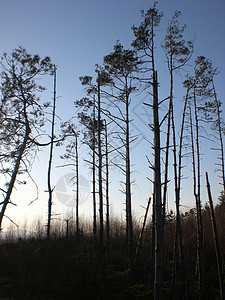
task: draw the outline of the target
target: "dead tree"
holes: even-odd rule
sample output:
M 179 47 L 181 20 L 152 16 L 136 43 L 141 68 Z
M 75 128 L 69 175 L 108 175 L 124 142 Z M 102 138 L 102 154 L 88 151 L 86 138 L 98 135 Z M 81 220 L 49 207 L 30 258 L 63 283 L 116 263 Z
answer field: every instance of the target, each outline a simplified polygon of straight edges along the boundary
M 157 300 L 162 299 L 163 270 L 163 219 L 162 208 L 161 185 L 161 162 L 160 164 L 161 157 L 160 150 L 161 152 L 160 139 L 160 128 L 158 106 L 158 88 L 157 73 L 156 70 L 153 74 L 153 118 L 154 140 L 154 175 L 155 195 L 154 193 L 155 201 L 155 271 L 154 294 L 154 299 Z
M 211 98 L 212 93 L 212 89 L 210 85 L 212 78 L 212 70 L 211 66 L 207 60 L 202 56 L 198 56 L 195 61 L 194 70 L 194 76 L 188 76 L 188 79 L 185 81 L 191 86 L 190 93 L 189 110 L 190 120 L 190 127 L 192 156 L 193 176 L 193 192 L 195 199 L 196 204 L 197 222 L 197 261 L 198 283 L 198 298 L 201 299 L 204 297 L 203 280 L 204 273 L 203 270 L 203 249 L 203 232 L 202 215 L 201 192 L 201 176 L 200 153 L 200 113 L 204 112 L 204 116 L 208 118 L 209 108 L 206 101 L 207 99 Z M 192 109 L 194 114 L 194 117 L 192 117 Z
M 173 265 L 171 283 L 171 293 L 173 294 L 175 290 L 176 282 L 177 280 L 176 275 L 178 267 L 177 263 L 179 259 L 182 276 L 183 297 L 184 299 L 187 297 L 186 292 L 185 272 L 184 257 L 183 240 L 181 224 L 180 215 L 180 200 L 181 186 L 182 172 L 183 144 L 185 124 L 185 120 L 187 112 L 189 97 L 189 92 L 191 87 L 185 83 L 186 89 L 187 89 L 185 99 L 182 116 L 182 120 L 181 125 L 179 142 L 178 159 L 178 165 L 177 172 L 175 178 L 178 182 L 175 184 L 176 190 L 176 195 L 175 193 L 176 199 L 176 224 L 174 244 L 174 250 Z M 179 247 L 179 252 L 177 251 Z
M 208 198 L 210 206 L 210 210 L 212 227 L 214 239 L 215 248 L 217 263 L 217 267 L 219 280 L 220 292 L 221 300 L 223 300 L 225 299 L 225 295 L 223 277 L 223 273 L 221 255 L 219 243 L 218 235 L 217 231 L 216 220 L 214 211 L 213 202 L 212 198 L 210 185 L 208 177 L 208 173 L 206 171 L 206 182 L 207 186 Z
M 48 194 L 49 194 L 48 203 L 48 213 L 47 232 L 47 242 L 48 248 L 49 250 L 50 242 L 51 220 L 52 216 L 52 196 L 53 190 L 51 184 L 51 173 L 53 154 L 54 143 L 55 133 L 55 125 L 56 105 L 56 66 L 54 66 L 54 78 L 53 97 L 53 106 L 52 113 L 51 130 L 51 134 L 50 138 L 51 140 L 49 156 L 49 160 L 47 176 Z
M 98 124 L 97 130 L 98 154 L 98 182 L 99 204 L 99 235 L 100 247 L 101 255 L 102 275 L 102 279 L 103 297 L 106 297 L 107 292 L 106 287 L 106 258 L 105 254 L 104 237 L 104 224 L 103 203 L 103 189 L 102 182 L 103 184 L 102 171 L 102 146 L 101 129 L 102 131 L 101 122 L 101 80 L 100 73 L 98 70 L 97 85 L 97 95 L 98 97 L 97 102 L 97 112 L 98 118 L 97 116 Z
M 95 160 L 96 153 L 95 155 L 96 143 L 96 135 L 95 116 L 95 97 L 94 95 L 93 102 L 93 117 L 92 136 L 92 184 L 93 202 L 93 241 L 94 247 L 96 246 L 97 236 L 97 223 L 96 204 L 96 182 L 95 184 L 96 178 L 96 168 L 95 164 L 96 164 Z
M 50 260 L 51 262 L 50 247 L 51 228 L 52 210 L 52 199 L 53 189 L 51 185 L 51 173 L 52 167 L 53 153 L 55 134 L 55 125 L 56 105 L 56 66 L 54 66 L 54 78 L 53 97 L 53 101 L 52 116 L 51 125 L 50 146 L 49 159 L 47 176 L 48 194 L 49 195 L 48 202 L 48 211 L 47 232 L 47 251 L 46 278 L 46 298 L 49 299 L 50 277 Z
M 184 260 L 183 255 L 182 234 L 180 218 L 180 204 L 181 172 L 182 144 L 183 136 L 180 137 L 180 142 L 179 157 L 177 157 L 176 130 L 175 126 L 174 107 L 173 99 L 174 95 L 174 72 L 184 66 L 188 61 L 192 55 L 193 45 L 191 41 L 186 42 L 183 38 L 183 33 L 185 29 L 185 25 L 181 27 L 179 25 L 178 19 L 181 14 L 181 11 L 175 11 L 173 15 L 171 20 L 168 25 L 167 29 L 167 33 L 162 47 L 165 52 L 167 60 L 168 68 L 170 75 L 170 89 L 167 132 L 166 154 L 165 171 L 164 192 L 163 197 L 164 217 L 165 215 L 165 211 L 166 195 L 168 179 L 168 164 L 169 144 L 170 126 L 172 126 L 172 136 L 173 144 L 172 142 L 173 156 L 174 178 L 175 192 L 176 214 L 176 227 L 174 243 L 174 263 L 172 279 L 172 293 L 174 293 L 175 273 L 176 273 L 178 254 L 178 246 L 180 249 L 180 267 L 182 274 L 183 293 L 186 290 L 185 285 L 184 265 L 183 267 Z M 181 126 L 181 130 L 184 125 L 184 120 L 187 100 L 185 102 L 183 118 Z M 177 160 L 179 160 L 179 167 L 177 164 Z
M 98 179 L 99 199 L 99 209 L 100 235 L 100 243 L 101 251 L 104 252 L 104 227 L 103 208 L 103 197 L 102 178 L 102 148 L 101 129 L 101 103 L 100 86 L 101 82 L 100 81 L 100 75 L 98 74 L 97 82 L 98 86 L 98 100 L 97 105 L 98 115 L 97 120 L 98 118 L 98 129 L 97 133 L 98 137 Z
M 61 124 L 61 127 L 62 135 L 67 143 L 66 145 L 66 149 L 65 154 L 61 155 L 60 157 L 61 159 L 65 159 L 71 161 L 70 163 L 60 166 L 61 167 L 68 167 L 70 166 L 74 168 L 74 175 L 71 179 L 74 185 L 75 194 L 75 198 L 74 200 L 75 204 L 76 226 L 76 233 L 75 233 L 77 245 L 79 242 L 80 231 L 79 224 L 79 157 L 78 144 L 78 140 L 80 132 L 77 130 L 76 125 L 71 122 L 71 120 L 69 120 Z
M 143 220 L 142 228 L 139 238 L 137 247 L 136 248 L 134 263 L 135 265 L 139 251 L 142 244 L 144 233 L 145 228 L 148 214 L 149 209 L 151 201 L 151 197 L 150 196 L 148 200 L 147 207 L 145 209 L 144 222 Z
M 85 91 L 87 96 L 79 100 L 75 101 L 75 106 L 78 110 L 78 118 L 80 122 L 84 129 L 82 130 L 83 138 L 83 143 L 87 145 L 90 149 L 91 161 L 85 160 L 89 164 L 91 165 L 92 173 L 92 183 L 93 205 L 93 245 L 95 249 L 97 241 L 97 216 L 96 193 L 96 167 L 97 169 L 96 160 L 96 156 L 98 156 L 97 149 L 97 141 L 98 123 L 96 119 L 96 111 L 97 107 L 96 102 L 97 91 L 97 87 L 92 81 L 92 77 L 88 76 L 83 76 L 79 78 L 83 86 L 85 86 Z
M 156 1 L 152 7 L 146 13 L 142 11 L 143 22 L 137 27 L 133 26 L 133 31 L 136 39 L 133 41 L 132 46 L 140 53 L 144 74 L 148 71 L 150 73 L 153 101 L 153 105 L 147 104 L 149 106 L 153 108 L 153 125 L 150 125 L 154 134 L 154 143 L 153 147 L 154 151 L 154 163 L 152 167 L 154 174 L 154 180 L 153 209 L 154 231 L 152 236 L 155 240 L 153 242 L 155 246 L 154 253 L 154 259 L 155 263 L 154 270 L 154 300 L 162 299 L 163 269 L 163 219 L 161 187 L 161 164 L 160 133 L 159 110 L 158 90 L 157 73 L 155 70 L 155 61 L 154 57 L 155 45 L 154 46 L 155 29 L 159 26 L 163 13 L 160 13 L 156 7 L 157 3 Z M 149 77 L 146 80 L 142 79 L 142 83 L 144 81 L 149 89 Z
M 79 244 L 80 231 L 79 224 L 79 165 L 78 148 L 78 136 L 76 132 L 74 132 L 75 138 L 75 156 L 76 172 L 75 176 L 76 180 L 76 236 L 77 244 Z
M 121 44 L 117 43 L 114 47 L 114 51 L 108 55 L 104 57 L 104 69 L 110 88 L 104 91 L 104 94 L 110 106 L 110 110 L 105 110 L 105 113 L 108 119 L 112 121 L 118 127 L 115 137 L 119 142 L 119 147 L 114 148 L 123 162 L 116 165 L 118 166 L 125 176 L 125 189 L 126 221 L 127 252 L 128 274 L 129 279 L 131 279 L 133 259 L 133 233 L 132 210 L 131 187 L 132 182 L 131 179 L 131 167 L 130 150 L 133 139 L 130 132 L 130 122 L 131 124 L 130 115 L 131 95 L 136 89 L 133 83 L 134 79 L 134 75 L 137 71 L 138 67 L 138 59 L 134 50 L 125 50 Z
M 203 260 L 202 254 L 203 256 L 202 250 L 203 244 L 202 223 L 201 204 L 199 194 L 198 196 L 197 188 L 196 167 L 195 149 L 193 125 L 191 108 L 189 105 L 190 130 L 191 138 L 192 165 L 193 179 L 193 191 L 196 203 L 197 223 L 197 262 L 198 282 L 198 298 L 202 300 L 202 275 L 203 277 L 202 270 L 202 258 Z
M 105 166 L 106 172 L 105 170 L 106 176 L 106 240 L 107 258 L 107 264 L 109 264 L 110 260 L 110 221 L 109 210 L 110 206 L 109 199 L 109 161 L 108 141 L 108 137 L 107 124 L 105 119 L 105 125 L 104 123 L 105 129 Z

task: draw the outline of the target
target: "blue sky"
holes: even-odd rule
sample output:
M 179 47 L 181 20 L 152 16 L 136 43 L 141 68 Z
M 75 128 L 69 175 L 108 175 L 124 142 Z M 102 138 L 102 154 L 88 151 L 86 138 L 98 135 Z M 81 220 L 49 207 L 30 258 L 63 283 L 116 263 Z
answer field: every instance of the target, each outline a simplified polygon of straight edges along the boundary
M 28 52 L 42 56 L 50 56 L 53 62 L 58 66 L 57 83 L 57 93 L 59 97 L 56 111 L 60 117 L 65 120 L 74 114 L 73 101 L 84 96 L 79 80 L 82 75 L 94 75 L 95 63 L 101 64 L 103 57 L 113 50 L 113 46 L 118 39 L 128 49 L 133 38 L 131 28 L 132 24 L 139 25 L 141 20 L 140 9 L 146 10 L 153 5 L 153 1 L 137 0 L 85 0 L 81 1 L 67 0 L 63 1 L 57 0 L 0 0 L 0 53 L 9 52 L 20 45 L 26 48 Z M 181 10 L 182 14 L 180 22 L 187 25 L 186 34 L 187 39 L 195 39 L 194 56 L 203 55 L 211 59 L 214 65 L 219 67 L 220 73 L 216 81 L 218 95 L 222 101 L 225 93 L 224 83 L 225 73 L 225 2 L 221 0 L 210 1 L 206 0 L 190 1 L 178 0 L 161 0 L 157 7 L 165 13 L 157 36 L 158 48 L 156 65 L 159 73 L 160 89 L 161 98 L 168 95 L 168 79 L 165 58 L 160 48 L 160 43 L 165 33 L 166 26 L 174 10 Z M 46 216 L 47 202 L 45 175 L 48 151 L 43 151 L 39 156 L 39 161 L 34 166 L 33 171 L 35 179 L 40 183 L 40 200 L 36 201 L 32 207 L 27 208 L 28 199 L 32 198 L 31 193 L 31 186 L 24 187 L 22 191 L 14 194 L 19 207 L 8 209 L 8 215 L 16 220 L 28 215 L 32 217 L 36 214 Z M 143 214 L 140 205 L 144 205 L 153 188 L 146 178 L 150 173 L 145 157 L 150 151 L 147 144 L 142 141 L 132 152 L 134 176 L 137 180 L 133 188 L 134 196 L 134 211 Z M 123 207 L 123 197 L 118 192 L 118 179 L 122 175 L 116 170 L 112 170 L 112 181 L 111 194 L 117 198 L 112 205 L 114 211 L 120 213 Z M 208 154 L 214 157 L 216 155 L 208 150 L 209 145 L 203 140 L 204 150 L 203 165 L 206 169 L 205 160 L 212 173 L 214 160 L 207 160 Z M 82 213 L 91 214 L 91 197 L 81 208 Z M 54 169 L 54 185 L 60 176 L 71 170 Z M 185 187 L 184 194 L 188 189 L 190 196 L 185 202 L 186 206 L 193 206 L 192 193 L 190 188 Z M 51 81 L 47 81 L 48 91 L 45 95 L 45 100 L 52 97 L 52 88 Z M 54 206 L 56 212 L 62 211 L 66 212 L 67 208 L 60 206 L 56 198 Z M 140 131 L 148 134 L 147 129 L 139 119 L 136 123 Z M 88 178 L 89 174 L 85 165 L 81 162 L 81 173 Z M 219 192 L 218 180 L 213 172 L 213 179 L 216 185 L 215 194 Z M 55 152 L 54 166 L 59 165 L 58 148 Z M 179 88 L 176 92 L 178 98 L 182 96 L 182 92 Z M 85 157 L 88 151 L 84 149 L 80 156 Z M 177 107 L 177 118 L 181 113 Z M 173 207 L 173 196 L 171 196 L 171 207 Z M 140 111 L 144 113 L 143 108 L 139 106 Z M 190 171 L 189 160 L 187 169 Z

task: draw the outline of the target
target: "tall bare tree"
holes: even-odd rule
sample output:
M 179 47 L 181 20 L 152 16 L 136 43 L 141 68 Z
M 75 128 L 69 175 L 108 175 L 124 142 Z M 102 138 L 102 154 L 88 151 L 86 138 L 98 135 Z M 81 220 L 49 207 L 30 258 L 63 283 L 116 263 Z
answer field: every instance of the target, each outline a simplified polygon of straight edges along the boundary
M 55 126 L 56 106 L 56 66 L 54 66 L 54 78 L 53 97 L 53 104 L 52 113 L 51 130 L 50 141 L 51 139 L 50 147 L 49 160 L 47 176 L 48 194 L 49 194 L 48 205 L 48 213 L 47 232 L 47 241 L 48 247 L 49 249 L 50 241 L 51 222 L 52 214 L 52 196 L 53 190 L 51 184 L 51 171 L 52 167 L 53 151 L 54 146 L 55 130 Z
M 154 300 L 162 299 L 163 271 L 163 219 L 161 187 L 161 157 L 160 132 L 159 109 L 158 88 L 158 83 L 157 74 L 155 66 L 155 47 L 154 40 L 156 28 L 159 26 L 163 13 L 159 12 L 157 8 L 157 2 L 155 2 L 152 8 L 148 9 L 146 13 L 142 10 L 143 21 L 138 28 L 134 26 L 132 28 L 134 33 L 135 39 L 132 44 L 135 49 L 139 52 L 142 59 L 142 64 L 145 75 L 148 71 L 151 77 L 141 81 L 146 82 L 149 88 L 149 81 L 152 89 L 153 104 L 146 104 L 152 107 L 153 111 L 153 124 L 149 126 L 152 128 L 154 135 L 154 143 L 153 147 L 154 151 L 154 163 L 152 167 L 154 174 L 154 186 L 153 205 L 154 233 L 155 239 L 154 243 L 155 247 L 154 252 L 154 258 L 155 262 L 154 271 Z
M 210 210 L 212 227 L 213 231 L 215 248 L 217 263 L 218 276 L 219 278 L 220 292 L 221 300 L 223 300 L 225 299 L 225 295 L 223 277 L 223 273 L 221 255 L 220 248 L 217 230 L 216 220 L 214 210 L 212 197 L 209 179 L 208 177 L 208 173 L 206 171 L 206 182 L 207 186 L 208 198 L 210 206 Z
M 176 214 L 176 231 L 174 243 L 174 270 L 172 278 L 172 285 L 174 285 L 175 276 L 178 254 L 177 248 L 178 246 L 178 238 L 179 240 L 180 251 L 181 257 L 180 261 L 181 265 L 181 271 L 183 274 L 182 278 L 183 286 L 183 290 L 185 293 L 185 279 L 183 261 L 184 263 L 183 252 L 182 237 L 180 217 L 180 200 L 181 178 L 181 170 L 182 146 L 183 133 L 184 121 L 187 103 L 187 96 L 184 106 L 184 112 L 181 127 L 181 133 L 179 146 L 179 157 L 177 158 L 176 130 L 175 126 L 174 105 L 173 99 L 174 97 L 174 72 L 184 66 L 190 58 L 192 54 L 193 45 L 191 41 L 186 42 L 183 38 L 183 33 L 185 29 L 185 25 L 181 27 L 179 25 L 178 19 L 181 14 L 181 11 L 175 11 L 168 25 L 164 43 L 163 43 L 162 47 L 165 52 L 167 60 L 168 68 L 170 75 L 170 89 L 168 118 L 167 133 L 166 153 L 165 170 L 165 177 L 163 199 L 163 206 L 165 210 L 167 188 L 168 178 L 168 163 L 169 145 L 170 127 L 172 124 L 172 137 L 173 141 L 172 145 L 173 153 L 174 178 L 175 192 Z M 177 160 L 179 160 L 179 165 L 178 167 Z M 174 293 L 174 287 L 173 289 L 172 293 Z
M 71 180 L 74 184 L 75 196 L 75 204 L 76 226 L 76 239 L 77 245 L 79 242 L 80 233 L 79 218 L 79 162 L 78 143 L 79 133 L 80 133 L 75 124 L 70 121 L 72 120 L 70 120 L 61 124 L 62 135 L 67 138 L 64 140 L 67 142 L 65 150 L 66 153 L 60 156 L 62 159 L 66 159 L 72 161 L 72 162 L 64 165 L 61 167 L 66 167 L 70 166 L 74 168 L 74 175 Z
M 96 85 L 94 85 L 92 81 L 92 77 L 88 76 L 81 76 L 80 80 L 85 89 L 87 96 L 79 100 L 75 101 L 75 106 L 78 110 L 78 116 L 80 123 L 84 126 L 84 130 L 82 130 L 83 136 L 83 142 L 89 146 L 91 153 L 92 161 L 87 161 L 91 164 L 92 172 L 92 183 L 93 205 L 93 244 L 95 248 L 97 237 L 97 211 L 96 206 L 97 208 L 96 201 L 96 165 L 97 137 L 96 135 L 97 131 L 96 108 L 96 103 L 97 89 Z
M 202 56 L 198 56 L 195 61 L 194 68 L 194 75 L 188 77 L 187 81 L 191 87 L 190 100 L 189 105 L 193 107 L 189 109 L 190 113 L 190 126 L 192 154 L 193 176 L 193 191 L 196 203 L 197 223 L 197 259 L 198 281 L 198 298 L 201 299 L 204 297 L 203 280 L 204 273 L 203 272 L 203 230 L 202 215 L 201 192 L 201 183 L 200 146 L 200 114 L 203 113 L 208 119 L 209 107 L 205 105 L 210 98 L 212 94 L 211 79 L 212 81 L 212 70 L 209 65 L 207 60 Z
M 106 188 L 105 186 L 106 191 L 105 194 L 106 192 L 105 198 L 106 196 L 106 239 L 107 257 L 107 264 L 109 264 L 110 260 L 110 211 L 109 192 L 109 162 L 108 137 L 107 123 L 105 119 L 105 125 L 104 123 L 105 131 L 105 174 L 106 180 L 105 178 L 106 184 L 105 182 Z
M 105 91 L 105 95 L 107 98 L 110 105 L 117 113 L 113 113 L 108 110 L 106 114 L 118 127 L 117 139 L 121 145 L 117 150 L 122 160 L 125 161 L 125 165 L 121 164 L 116 165 L 121 169 L 125 176 L 126 217 L 127 250 L 128 268 L 129 276 L 131 276 L 133 259 L 133 232 L 132 211 L 131 188 L 131 164 L 130 151 L 132 140 L 133 140 L 130 131 L 130 124 L 131 122 L 130 117 L 131 93 L 135 91 L 134 80 L 134 75 L 137 71 L 139 62 L 134 50 L 125 50 L 119 42 L 114 47 L 114 52 L 104 57 L 104 67 L 111 80 L 110 81 L 110 86 L 113 92 L 109 92 Z

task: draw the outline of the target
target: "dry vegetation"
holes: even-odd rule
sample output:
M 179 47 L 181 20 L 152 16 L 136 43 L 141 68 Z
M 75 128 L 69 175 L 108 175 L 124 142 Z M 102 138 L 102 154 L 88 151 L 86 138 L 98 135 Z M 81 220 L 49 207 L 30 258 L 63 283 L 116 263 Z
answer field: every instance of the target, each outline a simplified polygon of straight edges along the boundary
M 50 262 L 47 261 L 47 253 L 46 232 L 44 224 L 37 220 L 30 229 L 25 230 L 19 239 L 15 231 L 9 230 L 5 237 L 1 236 L 0 253 L 1 276 L 0 281 L 0 299 L 46 299 L 46 286 L 47 276 L 49 276 L 49 299 L 102 299 L 102 288 L 100 256 L 99 249 L 93 247 L 92 225 L 87 221 L 81 221 L 81 233 L 79 245 L 76 244 L 75 227 L 71 219 L 69 223 L 69 231 L 67 236 L 66 222 L 53 222 L 50 252 Z M 152 226 L 150 220 L 146 227 L 142 244 L 134 265 L 132 283 L 128 283 L 127 273 L 125 224 L 119 219 L 115 219 L 111 221 L 110 240 L 110 261 L 107 268 L 107 281 L 108 299 L 153 299 L 153 268 L 151 238 Z M 191 209 L 181 216 L 183 235 L 187 290 L 188 299 L 196 299 L 198 283 L 196 269 L 196 216 L 195 209 Z M 204 238 L 204 299 L 219 299 L 219 289 L 216 260 L 209 209 L 207 205 L 203 210 Z M 181 285 L 179 273 L 176 277 L 176 294 L 170 295 L 174 249 L 175 219 L 175 214 L 171 211 L 166 217 L 164 247 L 164 276 L 163 299 L 181 299 Z M 225 203 L 221 202 L 215 209 L 221 252 L 224 265 L 225 250 L 224 231 Z M 134 225 L 134 243 L 136 246 L 141 229 L 141 225 L 135 220 Z

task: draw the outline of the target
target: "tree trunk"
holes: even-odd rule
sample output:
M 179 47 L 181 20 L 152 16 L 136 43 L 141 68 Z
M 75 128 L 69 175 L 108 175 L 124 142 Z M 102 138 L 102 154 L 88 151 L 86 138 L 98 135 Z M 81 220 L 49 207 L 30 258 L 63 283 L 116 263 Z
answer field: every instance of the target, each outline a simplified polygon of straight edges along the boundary
M 135 254 L 134 264 L 135 264 L 139 251 L 140 248 L 142 243 L 144 232 L 146 224 L 148 213 L 151 201 L 151 197 L 149 197 L 147 205 L 145 212 L 144 220 L 143 223 L 141 232 L 139 238 L 138 243 Z
M 107 256 L 107 264 L 109 264 L 110 260 L 110 228 L 109 211 L 109 170 L 108 153 L 108 140 L 107 125 L 105 121 L 105 141 L 106 145 L 105 146 L 106 164 L 106 238 Z
M 182 160 L 183 154 L 182 156 L 183 143 L 184 127 L 188 101 L 189 97 L 189 87 L 186 94 L 186 96 L 183 111 L 181 127 L 180 134 L 179 148 L 178 159 L 178 173 L 177 196 L 179 200 L 179 204 L 180 202 L 181 183 L 182 173 L 181 175 L 182 167 Z M 181 223 L 180 216 L 179 218 L 179 222 L 177 227 L 179 239 L 180 256 L 181 262 L 182 283 L 183 296 L 183 300 L 187 298 L 186 290 L 187 290 L 185 275 L 186 275 L 186 269 L 184 260 L 184 256 L 183 237 Z
M 100 246 L 102 251 L 104 248 L 104 244 L 103 240 L 104 238 L 103 211 L 103 200 L 102 181 L 102 162 L 101 135 L 101 108 L 100 89 L 100 76 L 98 76 L 98 165 L 98 171 L 99 179 L 98 177 L 99 189 L 99 210 L 100 230 Z
M 14 168 L 9 184 L 7 192 L 1 209 L 0 216 L 0 232 L 2 229 L 2 223 L 6 208 L 10 201 L 10 199 L 16 180 L 17 175 L 18 175 L 20 164 L 21 161 L 28 142 L 31 131 L 29 124 L 29 121 L 27 116 L 26 105 L 26 99 L 21 86 L 20 85 L 21 92 L 23 99 L 23 110 L 25 121 L 25 136 L 24 136 L 22 144 L 21 144 Z
M 55 117 L 56 105 L 56 66 L 54 66 L 54 79 L 53 104 L 52 117 L 52 121 L 51 126 L 52 124 L 50 142 L 50 147 L 49 160 L 47 177 L 48 189 L 49 198 L 48 201 L 48 212 L 47 233 L 47 250 L 46 279 L 46 299 L 48 300 L 50 296 L 49 292 L 50 286 L 50 258 L 51 260 L 50 253 L 50 240 L 51 226 L 52 206 L 52 193 L 53 191 L 51 185 L 51 171 L 53 154 L 54 140 Z
M 76 133 L 75 132 L 76 146 L 75 144 L 76 167 L 76 236 L 77 246 L 79 243 L 80 232 L 79 225 L 79 168 L 78 151 L 78 137 Z
M 154 275 L 155 270 L 154 272 L 155 253 L 155 191 L 153 191 L 153 195 L 152 212 L 152 218 L 151 239 L 151 255 L 150 272 L 149 277 L 150 287 L 154 286 L 155 274 Z M 154 190 L 155 188 L 155 184 L 153 188 Z
M 154 293 L 154 300 L 161 300 L 162 298 L 163 271 L 163 227 L 162 210 L 161 187 L 161 175 L 160 158 L 161 160 L 160 153 L 160 130 L 158 110 L 158 91 L 157 72 L 153 72 L 153 112 L 154 134 L 154 181 L 155 189 L 154 187 L 155 207 L 155 270 Z
M 96 206 L 96 184 L 95 167 L 95 140 L 96 136 L 95 129 L 95 99 L 94 97 L 93 112 L 93 143 L 92 148 L 93 146 L 92 153 L 93 157 L 91 158 L 93 159 L 92 162 L 93 166 L 92 167 L 92 171 L 93 187 L 92 185 L 93 191 L 92 189 L 93 197 L 93 244 L 95 249 L 97 238 L 97 223 Z
M 130 162 L 130 131 L 129 108 L 129 98 L 127 82 L 127 77 L 126 79 L 126 130 L 126 212 L 127 228 L 128 256 L 128 270 L 130 279 L 131 279 L 132 273 L 133 253 L 133 229 L 132 218 L 131 197 L 131 180 L 130 175 L 131 177 Z
M 168 175 L 169 157 L 170 140 L 170 136 L 171 118 L 171 103 L 169 103 L 168 117 L 167 130 L 167 137 L 166 146 L 165 163 L 165 171 L 164 180 L 163 197 L 163 223 L 165 223 L 166 207 L 167 190 L 168 184 Z M 163 229 L 164 231 L 164 228 Z
M 101 141 L 101 105 L 100 84 L 100 74 L 98 74 L 98 160 L 99 166 L 98 164 L 99 186 L 99 212 L 100 232 L 100 248 L 101 254 L 102 274 L 102 287 L 103 297 L 105 300 L 106 294 L 106 267 L 105 257 L 104 236 L 104 229 L 103 208 L 103 199 L 102 178 L 102 151 L 101 146 L 102 148 Z
M 56 101 L 56 67 L 54 67 L 54 90 L 53 95 L 54 93 L 53 100 L 53 104 L 52 119 L 51 138 L 50 149 L 49 160 L 47 177 L 48 189 L 49 198 L 48 201 L 48 213 L 47 232 L 47 246 L 49 249 L 50 237 L 51 218 L 52 212 L 52 196 L 51 177 L 51 170 L 53 153 L 54 141 L 54 133 L 55 121 Z
M 197 223 L 197 262 L 198 282 L 198 299 L 202 299 L 202 240 L 201 229 L 202 227 L 200 214 L 201 216 L 201 206 L 199 210 L 199 198 L 196 189 L 197 184 L 196 179 L 196 163 L 195 156 L 194 137 L 192 119 L 191 107 L 189 105 L 190 113 L 189 111 L 190 117 L 190 128 L 191 138 L 192 158 L 193 179 L 193 191 L 196 203 Z
M 197 166 L 197 208 L 198 212 L 197 212 L 199 220 L 199 226 L 198 228 L 199 232 L 198 237 L 199 235 L 199 247 L 200 255 L 199 274 L 200 278 L 199 279 L 199 299 L 202 299 L 203 295 L 203 235 L 202 214 L 201 200 L 200 187 L 201 184 L 200 179 L 201 176 L 200 171 L 200 154 L 199 133 L 199 125 L 197 108 L 196 97 L 195 86 L 194 88 L 194 95 L 193 99 L 194 101 L 195 121 L 196 136 Z
M 189 94 L 189 88 L 188 88 L 185 99 L 182 117 L 179 145 L 178 160 L 178 167 L 177 169 L 176 149 L 175 128 L 174 124 L 173 107 L 172 108 L 172 118 L 173 140 L 174 162 L 174 170 L 175 192 L 176 214 L 176 224 L 174 246 L 174 262 L 172 274 L 172 295 L 176 289 L 177 274 L 178 266 L 178 258 L 179 260 L 179 268 L 181 272 L 182 289 L 183 293 L 183 299 L 186 299 L 187 295 L 186 294 L 185 269 L 184 262 L 184 257 L 183 240 L 181 223 L 180 214 L 180 199 L 181 185 L 181 181 L 182 173 L 181 175 L 182 165 L 182 157 L 183 139 L 185 120 L 186 113 Z M 179 246 L 179 252 L 177 251 Z
M 213 202 L 211 192 L 210 185 L 208 177 L 208 173 L 206 171 L 206 178 L 208 197 L 210 206 L 211 218 L 212 227 L 214 238 L 215 249 L 216 253 L 217 265 L 219 281 L 220 290 L 221 300 L 224 300 L 225 298 L 224 288 L 223 277 L 222 262 L 221 258 L 221 254 L 219 245 L 219 241 L 218 236 L 216 222 L 214 211 Z
M 30 131 L 29 123 L 27 128 L 25 136 L 21 145 L 17 159 L 15 165 L 14 170 L 11 177 L 9 185 L 4 201 L 0 214 L 0 232 L 2 229 L 2 223 L 5 212 L 7 206 L 10 201 L 11 194 L 15 184 L 16 178 L 18 173 L 21 160 L 24 152 L 26 148 L 29 137 Z

